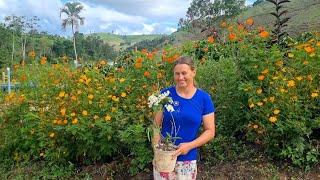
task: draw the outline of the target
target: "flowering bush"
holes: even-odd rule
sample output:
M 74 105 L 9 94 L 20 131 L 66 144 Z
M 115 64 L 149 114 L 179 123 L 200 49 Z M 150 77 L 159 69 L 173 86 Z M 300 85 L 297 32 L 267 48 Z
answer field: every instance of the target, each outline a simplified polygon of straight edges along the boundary
M 119 158 L 128 157 L 131 173 L 135 173 L 146 168 L 151 161 L 152 154 L 146 131 L 155 108 L 166 99 L 163 94 L 159 99 L 159 94 L 152 96 L 152 93 L 172 84 L 172 64 L 176 58 L 183 54 L 191 55 L 196 61 L 198 68 L 197 84 L 212 95 L 216 105 L 218 139 L 225 143 L 228 138 L 251 142 L 261 146 L 272 156 L 290 160 L 295 164 L 308 167 L 319 161 L 319 137 L 316 133 L 320 126 L 319 110 L 320 48 L 319 33 L 311 33 L 298 41 L 293 41 L 287 50 L 270 44 L 269 32 L 262 27 L 254 28 L 251 19 L 242 24 L 222 23 L 224 31 L 217 37 L 213 36 L 201 41 L 185 43 L 182 47 L 167 46 L 161 51 L 141 51 L 131 52 L 119 58 L 116 65 L 110 66 L 103 60 L 77 68 L 69 65 L 67 61 L 52 65 L 44 57 L 29 65 L 15 66 L 14 80 L 21 83 L 20 89 L 9 94 L 0 92 L 0 162 L 45 161 L 51 164 L 71 162 L 81 164 L 85 164 L 101 161 L 105 162 Z M 172 111 L 169 105 L 167 111 Z M 34 59 L 31 53 L 30 58 Z

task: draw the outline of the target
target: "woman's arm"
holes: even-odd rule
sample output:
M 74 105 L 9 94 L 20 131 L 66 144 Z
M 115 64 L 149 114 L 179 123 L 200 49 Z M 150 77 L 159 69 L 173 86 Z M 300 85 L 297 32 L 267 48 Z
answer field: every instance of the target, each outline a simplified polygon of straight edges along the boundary
M 215 134 L 215 119 L 214 112 L 203 116 L 203 122 L 204 130 L 202 134 L 197 138 L 193 141 L 179 144 L 179 148 L 176 150 L 175 155 L 178 156 L 182 154 L 183 155 L 187 154 L 190 150 L 201 146 L 209 141 L 214 138 Z

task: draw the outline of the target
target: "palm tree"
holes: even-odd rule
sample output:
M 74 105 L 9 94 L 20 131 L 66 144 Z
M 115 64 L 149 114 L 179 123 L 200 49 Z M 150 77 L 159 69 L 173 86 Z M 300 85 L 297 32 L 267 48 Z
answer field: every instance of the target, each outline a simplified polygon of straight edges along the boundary
M 75 57 L 76 61 L 78 62 L 77 52 L 76 47 L 76 43 L 75 30 L 77 31 L 79 28 L 79 24 L 82 25 L 84 24 L 84 17 L 80 17 L 79 14 L 83 9 L 83 6 L 78 2 L 69 2 L 64 5 L 64 6 L 60 11 L 60 18 L 62 18 L 62 14 L 66 14 L 68 16 L 64 19 L 62 19 L 62 28 L 65 30 L 67 26 L 71 25 L 73 36 L 73 41 Z

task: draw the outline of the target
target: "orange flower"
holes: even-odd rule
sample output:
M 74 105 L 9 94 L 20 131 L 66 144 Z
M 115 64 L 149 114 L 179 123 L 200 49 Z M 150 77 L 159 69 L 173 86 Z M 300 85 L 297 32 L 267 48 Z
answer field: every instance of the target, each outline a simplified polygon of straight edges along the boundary
M 66 108 L 62 108 L 60 111 L 61 115 L 64 116 L 65 116 L 66 112 Z
M 301 76 L 299 76 L 295 78 L 299 81 L 300 81 L 304 78 Z
M 76 118 L 75 117 L 72 121 L 72 124 L 77 124 L 78 123 L 78 119 Z
M 265 38 L 269 37 L 269 32 L 265 31 L 261 31 L 259 34 L 259 35 L 261 38 Z
M 294 87 L 295 85 L 295 81 L 293 80 L 289 80 L 287 84 L 288 87 Z
M 307 75 L 307 80 L 312 81 L 313 79 L 312 75 Z
M 259 77 L 258 75 L 258 80 L 262 81 L 266 78 L 265 77 L 264 75 L 260 75 Z
M 29 57 L 34 58 L 36 54 L 35 53 L 34 51 L 30 51 L 28 54 Z
M 254 23 L 254 19 L 251 17 L 247 19 L 246 22 L 247 25 L 252 26 Z
M 272 115 L 269 119 L 269 120 L 271 123 L 275 123 L 277 121 L 277 117 L 273 116 Z
M 275 64 L 280 67 L 284 66 L 283 65 L 283 61 L 279 60 L 278 61 L 277 60 Z
M 101 65 L 105 65 L 106 63 L 106 61 L 104 60 L 102 60 L 98 63 Z
M 253 108 L 255 106 L 254 103 L 252 103 L 248 105 L 250 106 L 248 107 Z
M 94 97 L 94 95 L 90 94 L 88 95 L 88 99 L 92 100 Z
M 126 80 L 124 78 L 120 78 L 119 81 L 121 83 L 122 83 Z
M 136 69 L 140 69 L 142 67 L 142 63 L 136 63 L 135 66 Z
M 82 113 L 82 115 L 87 116 L 88 114 L 89 113 L 85 110 L 83 110 Z
M 229 36 L 229 40 L 234 41 L 232 40 L 236 40 L 237 37 L 236 36 L 234 33 L 230 33 Z
M 20 79 L 22 82 L 27 80 L 27 79 L 26 75 L 22 75 Z
M 223 28 L 227 27 L 227 23 L 224 21 L 222 22 L 221 22 L 220 26 Z
M 209 43 L 214 43 L 215 40 L 213 36 L 209 36 L 207 40 L 208 40 Z
M 122 92 L 121 95 L 121 97 L 124 97 L 122 98 L 126 97 L 127 94 L 124 92 Z
M 142 63 L 143 62 L 143 58 L 140 57 L 136 59 L 136 63 Z
M 318 97 L 320 95 L 316 92 L 312 92 L 311 95 L 312 98 Z
M 267 69 L 264 70 L 260 73 L 264 74 L 268 74 L 269 70 Z
M 278 109 L 276 109 L 272 112 L 276 115 L 280 113 L 280 110 Z
M 261 94 L 263 90 L 260 88 L 256 90 L 257 94 Z
M 274 102 L 275 98 L 274 96 L 270 97 L 269 98 L 270 102 Z
M 167 60 L 168 63 L 172 64 L 174 61 L 175 60 L 174 57 L 168 57 Z
M 262 106 L 263 104 L 263 102 L 257 102 L 258 107 L 259 106 Z
M 241 24 L 238 25 L 238 30 L 244 30 L 245 27 Z
M 117 70 L 120 72 L 124 72 L 125 69 L 123 67 L 119 67 Z
M 42 58 L 41 56 L 40 64 L 42 65 L 46 64 L 47 60 L 47 59 L 44 55 Z
M 64 123 L 65 125 L 68 124 L 68 120 L 66 119 L 64 119 L 63 121 L 63 125 Z
M 110 121 L 111 120 L 111 116 L 110 115 L 106 115 L 105 117 L 105 121 Z
M 55 136 L 55 133 L 52 132 L 48 135 L 52 138 Z
M 144 74 L 145 77 L 150 77 L 150 72 L 149 71 L 145 71 Z
M 310 46 L 308 46 L 303 49 L 308 53 L 313 53 L 315 50 L 316 49 Z
M 116 96 L 112 96 L 112 100 L 116 102 L 120 101 L 118 100 L 120 99 Z
M 157 78 L 159 79 L 163 78 L 164 75 L 160 72 L 157 73 Z
M 148 59 L 151 60 L 154 58 L 154 54 L 152 53 L 148 53 L 147 56 Z
M 71 100 L 76 101 L 77 99 L 78 98 L 74 95 L 72 95 L 71 98 Z

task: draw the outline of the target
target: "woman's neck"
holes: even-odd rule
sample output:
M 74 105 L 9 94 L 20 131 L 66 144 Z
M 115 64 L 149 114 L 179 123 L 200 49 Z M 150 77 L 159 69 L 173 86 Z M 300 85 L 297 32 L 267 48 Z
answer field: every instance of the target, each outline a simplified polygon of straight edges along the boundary
M 192 98 L 196 91 L 196 87 L 192 85 L 193 86 L 184 87 L 180 87 L 176 86 L 176 91 L 178 94 L 179 95 L 182 97 L 187 98 Z

